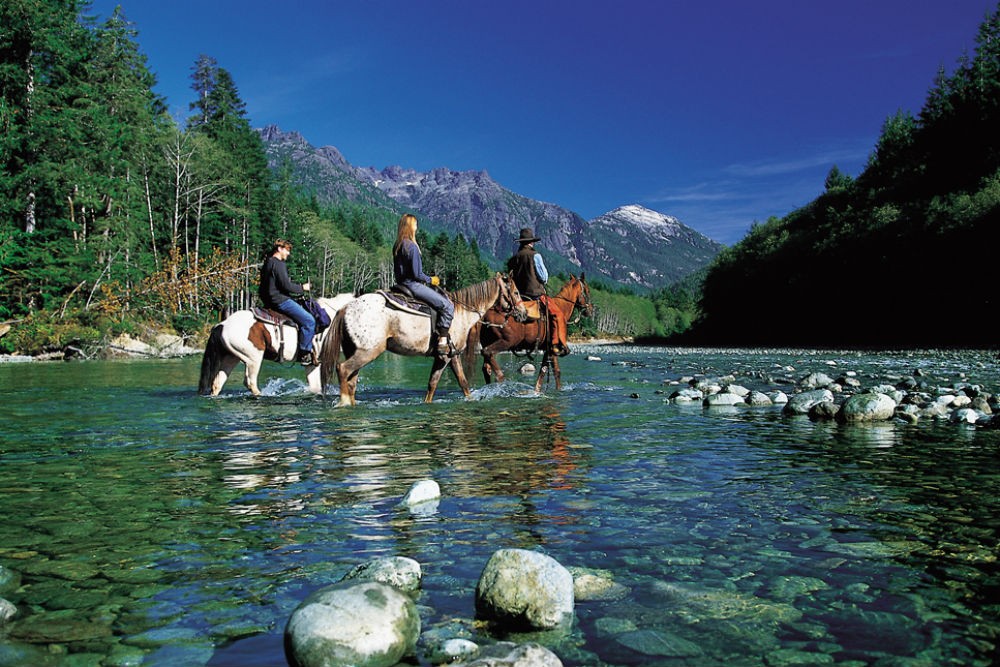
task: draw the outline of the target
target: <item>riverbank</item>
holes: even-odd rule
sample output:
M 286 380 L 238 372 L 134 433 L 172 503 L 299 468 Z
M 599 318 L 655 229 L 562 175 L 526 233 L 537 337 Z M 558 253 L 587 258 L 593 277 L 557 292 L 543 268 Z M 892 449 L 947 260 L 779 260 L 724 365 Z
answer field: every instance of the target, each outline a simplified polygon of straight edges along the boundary
M 60 361 L 83 359 L 146 358 L 159 358 L 163 359 L 183 357 L 202 353 L 201 349 L 189 346 L 181 336 L 163 333 L 153 334 L 148 341 L 133 338 L 128 334 L 121 334 L 105 344 L 84 349 L 76 346 L 67 346 L 61 350 L 34 355 L 0 354 L 0 363 L 14 363 Z

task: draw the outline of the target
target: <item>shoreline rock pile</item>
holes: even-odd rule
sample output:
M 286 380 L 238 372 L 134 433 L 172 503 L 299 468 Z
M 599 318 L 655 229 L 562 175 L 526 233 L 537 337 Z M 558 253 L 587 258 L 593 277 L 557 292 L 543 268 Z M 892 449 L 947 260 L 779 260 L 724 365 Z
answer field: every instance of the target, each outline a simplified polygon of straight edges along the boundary
M 814 420 L 834 420 L 845 424 L 896 420 L 912 424 L 922 420 L 944 421 L 1000 428 L 1000 420 L 994 419 L 994 414 L 1000 410 L 1000 396 L 987 391 L 982 385 L 961 381 L 936 385 L 927 380 L 918 368 L 909 376 L 890 376 L 865 387 L 854 371 L 848 371 L 834 377 L 822 372 L 809 373 L 797 380 L 764 378 L 765 383 L 791 385 L 787 392 L 781 389 L 764 387 L 752 389 L 737 383 L 735 375 L 712 377 L 687 376 L 664 383 L 668 385 L 688 385 L 672 392 L 665 401 L 677 405 L 701 404 L 704 408 L 735 407 L 780 407 L 784 415 L 804 415 Z

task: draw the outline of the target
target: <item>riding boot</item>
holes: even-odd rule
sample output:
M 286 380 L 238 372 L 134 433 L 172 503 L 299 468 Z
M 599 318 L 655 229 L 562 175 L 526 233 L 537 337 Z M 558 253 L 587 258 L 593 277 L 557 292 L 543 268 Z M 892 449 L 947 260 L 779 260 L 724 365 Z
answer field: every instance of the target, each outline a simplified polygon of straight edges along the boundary
M 436 349 L 437 356 L 448 357 L 454 353 L 454 348 L 451 341 L 449 332 L 446 330 L 440 330 L 437 332 L 438 336 L 438 341 Z
M 307 350 L 299 349 L 296 356 L 296 360 L 304 366 L 317 365 L 318 363 L 314 353 L 311 349 Z

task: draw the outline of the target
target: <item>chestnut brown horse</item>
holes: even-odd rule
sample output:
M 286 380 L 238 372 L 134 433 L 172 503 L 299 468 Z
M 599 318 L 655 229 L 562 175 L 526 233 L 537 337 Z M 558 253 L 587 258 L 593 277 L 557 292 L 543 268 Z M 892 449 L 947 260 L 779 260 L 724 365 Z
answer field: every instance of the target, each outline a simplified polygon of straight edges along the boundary
M 552 337 L 546 317 L 522 323 L 492 308 L 483 318 L 480 328 L 480 341 L 482 348 L 484 380 L 488 385 L 494 377 L 498 383 L 503 381 L 504 374 L 495 357 L 497 353 L 505 351 L 521 352 L 542 351 L 543 355 L 535 387 L 536 392 L 540 392 L 542 383 L 551 364 L 557 390 L 561 388 L 561 374 L 557 355 L 552 354 Z M 589 288 L 582 273 L 579 278 L 571 275 L 569 280 L 556 295 L 548 298 L 550 305 L 561 310 L 564 322 L 569 322 L 574 310 L 578 309 L 588 317 L 594 312 Z

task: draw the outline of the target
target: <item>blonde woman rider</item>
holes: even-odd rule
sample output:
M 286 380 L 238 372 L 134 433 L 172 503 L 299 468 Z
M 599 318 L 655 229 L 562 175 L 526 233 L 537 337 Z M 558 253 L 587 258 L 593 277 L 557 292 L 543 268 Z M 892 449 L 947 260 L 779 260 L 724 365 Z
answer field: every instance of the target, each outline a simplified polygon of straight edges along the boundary
M 449 332 L 454 312 L 454 305 L 445 295 L 433 288 L 440 285 L 440 279 L 436 276 L 429 276 L 423 272 L 421 251 L 416 241 L 416 235 L 418 224 L 416 216 L 408 213 L 401 216 L 398 225 L 397 239 L 393 247 L 393 265 L 395 281 L 408 289 L 417 298 L 427 303 L 436 311 L 438 316 L 436 328 L 438 339 L 436 348 L 439 355 L 446 356 L 451 352 L 451 344 Z

